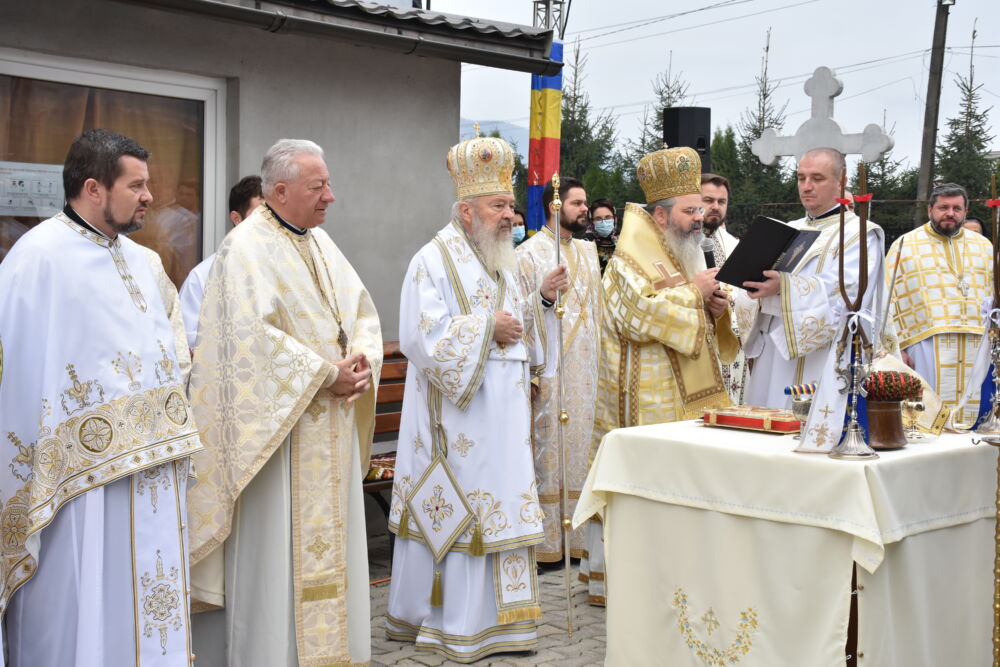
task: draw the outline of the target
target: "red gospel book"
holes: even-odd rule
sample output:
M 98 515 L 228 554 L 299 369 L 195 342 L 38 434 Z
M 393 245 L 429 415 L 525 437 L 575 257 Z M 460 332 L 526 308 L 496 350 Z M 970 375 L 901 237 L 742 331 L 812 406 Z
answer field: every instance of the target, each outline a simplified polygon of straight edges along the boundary
M 800 423 L 793 415 L 790 409 L 777 409 L 749 406 L 735 406 L 731 407 L 707 410 L 704 415 L 704 423 L 707 425 L 767 432 L 784 433 L 794 433 L 800 431 Z

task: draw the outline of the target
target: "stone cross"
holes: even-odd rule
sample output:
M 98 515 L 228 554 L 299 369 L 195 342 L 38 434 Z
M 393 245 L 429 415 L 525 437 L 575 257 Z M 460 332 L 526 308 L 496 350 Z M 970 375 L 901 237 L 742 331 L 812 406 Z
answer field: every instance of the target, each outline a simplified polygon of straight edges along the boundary
M 843 84 L 828 67 L 820 66 L 804 84 L 804 90 L 811 99 L 811 117 L 800 126 L 793 136 L 778 136 L 773 128 L 767 128 L 751 145 L 752 152 L 766 165 L 776 165 L 781 156 L 793 156 L 798 159 L 809 150 L 822 147 L 834 148 L 845 154 L 860 154 L 865 162 L 877 161 L 893 148 L 893 139 L 878 125 L 873 123 L 866 126 L 860 134 L 845 134 L 832 118 L 834 98 L 843 91 Z

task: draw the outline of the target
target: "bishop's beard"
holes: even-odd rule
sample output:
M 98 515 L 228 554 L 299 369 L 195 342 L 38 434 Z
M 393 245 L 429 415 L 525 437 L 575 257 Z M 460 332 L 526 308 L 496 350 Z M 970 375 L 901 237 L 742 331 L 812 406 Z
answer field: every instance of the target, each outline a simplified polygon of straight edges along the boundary
M 664 232 L 668 245 L 681 265 L 680 267 L 689 279 L 706 268 L 704 253 L 701 248 L 701 241 L 704 237 L 700 227 L 694 227 L 687 232 L 683 231 L 670 220 Z
M 472 211 L 472 230 L 471 237 L 479 252 L 488 271 L 495 273 L 505 270 L 515 271 L 517 266 L 516 253 L 511 236 L 511 226 L 509 221 L 500 225 L 492 232 L 486 228 L 485 223 Z

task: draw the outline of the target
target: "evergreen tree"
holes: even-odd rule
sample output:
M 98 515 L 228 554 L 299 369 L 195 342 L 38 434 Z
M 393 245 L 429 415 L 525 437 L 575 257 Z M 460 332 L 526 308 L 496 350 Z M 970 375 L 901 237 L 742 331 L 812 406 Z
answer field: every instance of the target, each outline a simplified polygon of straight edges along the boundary
M 732 180 L 737 178 L 740 173 L 739 159 L 734 129 L 727 124 L 725 130 L 717 129 L 713 136 L 710 151 L 713 172 Z
M 765 166 L 751 150 L 752 143 L 761 136 L 765 129 L 771 128 L 779 132 L 784 127 L 787 102 L 779 108 L 775 100 L 775 91 L 779 83 L 771 79 L 768 72 L 770 41 L 770 28 L 767 35 L 759 74 L 755 77 L 757 88 L 755 105 L 744 111 L 736 128 L 738 172 L 733 177 L 728 176 L 733 186 L 733 199 L 746 206 L 758 205 L 767 202 L 795 201 L 796 193 L 793 179 L 782 165 Z
M 614 151 L 617 131 L 615 118 L 608 112 L 594 114 L 588 94 L 584 87 L 587 57 L 581 54 L 579 42 L 576 43 L 572 59 L 567 65 L 569 71 L 562 99 L 560 174 L 581 178 L 592 168 L 603 169 L 608 166 Z
M 663 146 L 663 110 L 683 103 L 687 98 L 689 84 L 682 79 L 682 73 L 674 74 L 672 70 L 672 53 L 671 51 L 667 69 L 657 74 L 652 82 L 654 98 L 652 109 L 649 104 L 644 106 L 641 131 L 638 138 L 626 142 L 626 153 L 634 164 L 646 154 L 660 150 Z
M 499 130 L 495 129 L 487 136 L 495 138 L 501 138 L 508 142 L 514 150 L 514 168 L 512 177 L 515 200 L 519 207 L 524 207 L 527 202 L 527 167 L 525 162 L 518 151 L 518 145 L 513 140 L 501 136 Z
M 867 191 L 874 194 L 875 199 L 870 212 L 870 218 L 882 227 L 886 235 L 886 248 L 900 235 L 912 229 L 912 203 L 892 200 L 915 200 L 917 191 L 918 168 L 903 167 L 903 161 L 894 159 L 890 152 L 884 155 L 877 161 L 867 164 Z M 849 187 L 853 193 L 860 193 L 856 170 L 850 177 Z M 883 124 L 889 135 L 894 135 L 894 126 L 889 128 L 884 111 Z
M 990 190 L 990 177 L 996 166 L 986 155 L 987 149 L 993 138 L 989 124 L 988 115 L 992 107 L 980 110 L 980 90 L 984 84 L 976 84 L 974 77 L 973 50 L 976 33 L 974 28 L 972 35 L 973 44 L 970 53 L 969 73 L 967 77 L 958 76 L 955 80 L 961 94 L 961 101 L 958 115 L 947 120 L 948 131 L 937 151 L 936 171 L 937 181 L 957 183 L 965 187 L 971 199 L 988 197 Z M 975 211 L 981 215 L 985 211 Z

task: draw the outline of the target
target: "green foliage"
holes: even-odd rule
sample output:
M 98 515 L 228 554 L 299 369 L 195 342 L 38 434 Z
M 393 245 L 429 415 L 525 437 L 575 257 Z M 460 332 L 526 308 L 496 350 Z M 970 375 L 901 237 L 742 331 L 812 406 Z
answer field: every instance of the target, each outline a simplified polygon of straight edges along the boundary
M 627 158 L 634 165 L 645 155 L 663 148 L 663 109 L 678 106 L 686 101 L 689 84 L 682 79 L 682 73 L 673 74 L 672 69 L 672 52 L 666 70 L 657 74 L 652 82 L 654 101 L 652 109 L 647 104 L 643 110 L 642 128 L 638 138 L 627 140 L 624 151 Z
M 617 135 L 616 120 L 609 112 L 594 114 L 589 96 L 584 87 L 587 56 L 581 56 L 579 41 L 575 47 L 572 59 L 567 65 L 568 71 L 567 83 L 562 95 L 561 141 L 560 156 L 560 174 L 581 178 L 593 167 L 604 169 L 610 166 L 615 149 Z
M 527 168 L 526 164 L 518 152 L 519 148 L 515 141 L 501 136 L 499 130 L 493 130 L 488 136 L 496 138 L 502 138 L 510 144 L 514 150 L 514 159 L 513 182 L 515 200 L 520 208 L 526 204 L 527 198 Z
M 740 172 L 740 167 L 734 129 L 727 124 L 725 130 L 717 129 L 714 134 L 710 148 L 712 168 L 713 172 L 728 178 L 735 178 Z
M 937 181 L 957 183 L 965 187 L 971 199 L 986 198 L 990 191 L 990 175 L 995 172 L 997 165 L 985 155 L 993 138 L 989 124 L 988 115 L 992 108 L 980 109 L 980 91 L 982 84 L 975 84 L 971 53 L 968 77 L 958 76 L 955 80 L 961 95 L 960 107 L 957 115 L 947 120 L 948 131 L 938 148 L 936 164 Z

